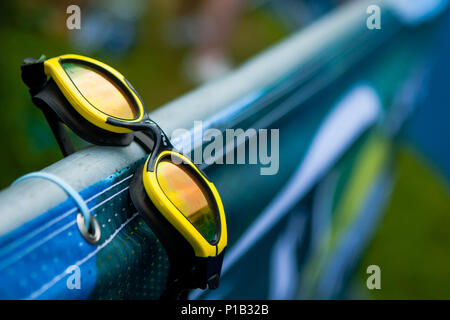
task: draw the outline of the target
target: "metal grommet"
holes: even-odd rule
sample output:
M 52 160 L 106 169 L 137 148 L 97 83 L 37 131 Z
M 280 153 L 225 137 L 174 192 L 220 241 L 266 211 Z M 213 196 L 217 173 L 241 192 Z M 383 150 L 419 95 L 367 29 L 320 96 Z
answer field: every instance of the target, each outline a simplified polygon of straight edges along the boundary
M 85 225 L 84 220 L 85 222 L 84 216 L 80 213 L 78 213 L 77 217 L 77 221 L 78 227 L 80 231 L 83 236 L 89 243 L 93 244 L 97 243 L 100 239 L 101 235 L 101 232 L 100 227 L 97 220 L 92 215 L 90 218 L 91 228 L 87 228 Z

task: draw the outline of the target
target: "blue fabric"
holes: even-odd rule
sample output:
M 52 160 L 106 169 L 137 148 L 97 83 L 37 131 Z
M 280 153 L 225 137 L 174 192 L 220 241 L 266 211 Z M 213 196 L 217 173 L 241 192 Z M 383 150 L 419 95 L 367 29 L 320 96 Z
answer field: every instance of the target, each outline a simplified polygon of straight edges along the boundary
M 113 233 L 109 234 L 102 229 L 102 239 L 98 245 L 89 244 L 81 235 L 76 222 L 77 208 L 74 204 L 74 200 L 70 198 L 65 201 L 6 235 L 0 237 L 0 296 L 4 299 L 85 299 L 89 297 L 95 288 L 96 282 L 98 277 L 96 265 L 96 255 L 101 250 L 116 236 L 115 231 L 121 231 L 122 225 L 130 219 L 127 212 L 123 212 L 118 218 L 117 227 L 113 226 Z M 105 211 L 105 206 L 113 207 L 120 204 L 114 202 L 114 198 L 123 197 L 120 206 L 125 208 L 124 203 L 129 204 L 127 189 L 133 171 L 128 169 L 117 173 L 100 182 L 81 191 L 80 195 L 86 200 L 86 204 L 93 213 Z M 76 264 L 82 273 L 80 290 L 68 290 L 67 281 L 72 274 L 67 272 L 67 268 Z M 101 224 L 102 220 L 100 216 L 97 218 Z

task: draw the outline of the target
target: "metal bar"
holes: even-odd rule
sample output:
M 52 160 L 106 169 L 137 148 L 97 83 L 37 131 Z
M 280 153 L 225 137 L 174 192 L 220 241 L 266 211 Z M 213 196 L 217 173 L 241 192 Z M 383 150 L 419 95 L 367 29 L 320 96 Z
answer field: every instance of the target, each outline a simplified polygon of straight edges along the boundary
M 194 121 L 213 119 L 226 122 L 227 111 L 232 111 L 233 103 L 260 90 L 271 86 L 296 70 L 311 65 L 322 57 L 330 54 L 330 50 L 339 50 L 368 32 L 360 26 L 366 19 L 365 10 L 367 3 L 358 1 L 330 14 L 305 30 L 297 33 L 249 61 L 233 73 L 220 80 L 205 85 L 162 107 L 151 113 L 151 117 L 168 133 L 178 128 L 190 129 Z M 101 180 L 144 157 L 145 153 L 136 144 L 124 148 L 94 147 L 78 152 L 44 169 L 45 171 L 58 175 L 77 190 L 81 190 Z M 27 181 L 5 189 L 0 194 L 0 235 L 7 233 L 63 201 L 67 198 L 66 194 L 52 183 L 44 181 Z M 218 113 L 222 118 L 218 119 Z

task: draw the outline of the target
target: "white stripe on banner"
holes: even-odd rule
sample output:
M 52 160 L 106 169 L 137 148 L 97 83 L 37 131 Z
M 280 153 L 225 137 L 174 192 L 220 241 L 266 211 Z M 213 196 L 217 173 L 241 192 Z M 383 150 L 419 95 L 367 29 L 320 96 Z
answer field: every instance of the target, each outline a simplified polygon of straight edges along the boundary
M 291 299 L 294 295 L 298 280 L 298 258 L 297 256 L 298 248 L 305 233 L 307 222 L 307 212 L 302 211 L 296 213 L 291 217 L 284 230 L 278 237 L 272 249 L 270 261 L 270 281 L 268 299 L 271 300 L 282 300 Z
M 222 275 L 226 274 L 238 260 L 242 258 L 269 230 L 279 222 L 310 189 L 333 165 L 340 157 L 365 130 L 376 122 L 382 110 L 380 98 L 372 86 L 365 84 L 360 84 L 352 88 L 348 94 L 342 98 L 324 120 L 320 126 L 303 160 L 283 189 L 279 192 L 236 243 L 227 253 L 224 260 Z M 196 290 L 191 293 L 190 298 L 196 300 L 204 291 Z

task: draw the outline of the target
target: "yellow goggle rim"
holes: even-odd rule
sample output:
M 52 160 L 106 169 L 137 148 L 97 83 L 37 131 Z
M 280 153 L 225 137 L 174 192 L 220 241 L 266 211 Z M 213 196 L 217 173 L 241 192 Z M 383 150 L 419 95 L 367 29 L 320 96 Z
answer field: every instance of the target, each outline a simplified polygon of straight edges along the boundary
M 143 170 L 143 181 L 146 192 L 155 206 L 163 215 L 185 238 L 193 248 L 196 256 L 201 257 L 211 257 L 220 254 L 227 245 L 227 230 L 224 210 L 223 205 L 218 192 L 214 185 L 204 175 L 188 158 L 176 152 L 167 150 L 160 153 L 157 158 L 154 168 L 156 168 L 159 161 L 163 158 L 175 156 L 182 159 L 184 165 L 188 165 L 205 183 L 210 189 L 217 206 L 220 224 L 220 237 L 215 245 L 208 242 L 192 224 L 167 197 L 159 185 L 156 174 L 156 170 L 152 171 L 147 171 L 147 167 L 150 156 L 147 160 Z
M 118 133 L 127 133 L 132 131 L 128 129 L 111 125 L 106 123 L 108 118 L 113 118 L 123 122 L 130 123 L 140 122 L 143 118 L 145 112 L 143 103 L 134 91 L 128 84 L 123 75 L 111 67 L 97 60 L 74 54 L 66 54 L 46 60 L 44 63 L 45 74 L 53 78 L 57 85 L 71 105 L 86 119 L 95 125 L 106 130 Z M 61 61 L 66 59 L 77 60 L 94 65 L 101 69 L 105 70 L 117 78 L 111 80 L 119 82 L 127 89 L 131 98 L 133 98 L 138 108 L 139 114 L 138 118 L 131 120 L 127 120 L 115 117 L 104 113 L 95 107 L 83 96 L 62 67 Z

